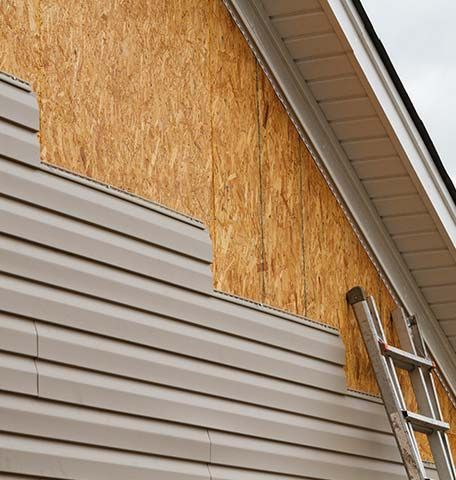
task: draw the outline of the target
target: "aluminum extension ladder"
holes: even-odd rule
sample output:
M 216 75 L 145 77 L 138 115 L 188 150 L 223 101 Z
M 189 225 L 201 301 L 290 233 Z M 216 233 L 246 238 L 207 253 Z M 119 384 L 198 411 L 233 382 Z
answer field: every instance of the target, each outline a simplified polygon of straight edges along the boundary
M 367 297 L 361 287 L 356 287 L 347 292 L 347 300 L 352 305 L 374 371 L 388 417 L 409 479 L 414 480 L 428 480 L 415 437 L 414 431 L 421 432 L 427 435 L 438 474 L 440 480 L 456 480 L 456 474 L 446 432 L 450 426 L 443 421 L 433 378 L 431 372 L 435 365 L 427 354 L 426 347 L 414 317 L 407 318 L 400 307 L 392 313 L 393 323 L 398 335 L 402 350 L 388 344 L 382 324 L 373 297 Z M 404 399 L 395 368 L 403 369 L 409 372 L 412 385 L 416 397 L 419 413 L 408 411 Z

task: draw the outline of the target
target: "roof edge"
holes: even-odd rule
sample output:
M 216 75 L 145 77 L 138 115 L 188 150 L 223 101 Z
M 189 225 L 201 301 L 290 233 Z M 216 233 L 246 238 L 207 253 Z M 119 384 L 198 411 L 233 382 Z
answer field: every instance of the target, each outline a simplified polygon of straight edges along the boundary
M 436 167 L 453 201 L 456 206 L 456 188 L 448 173 L 432 140 L 411 99 L 392 62 L 386 49 L 378 36 L 372 23 L 361 1 L 362 0 L 351 0 L 366 30 L 382 61 L 410 116 L 423 140 Z
M 419 191 L 420 195 L 433 219 L 450 253 L 456 262 L 456 204 L 450 193 L 422 136 L 419 131 L 375 45 L 366 29 L 364 24 L 356 8 L 353 0 L 319 0 L 337 32 L 339 37 L 363 78 L 363 83 L 369 86 L 371 97 L 375 99 L 384 118 L 394 133 L 395 141 L 400 153 L 402 160 Z M 413 108 L 419 125 L 421 120 Z M 414 106 L 407 95 L 410 108 Z M 400 83 L 397 74 L 394 70 L 396 79 Z M 406 93 L 402 84 L 402 91 Z

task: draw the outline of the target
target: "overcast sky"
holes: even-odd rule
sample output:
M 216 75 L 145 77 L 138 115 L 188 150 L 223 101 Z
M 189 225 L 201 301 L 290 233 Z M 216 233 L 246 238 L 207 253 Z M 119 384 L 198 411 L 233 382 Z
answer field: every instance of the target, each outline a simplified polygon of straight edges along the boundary
M 456 185 L 456 128 L 453 116 L 456 110 L 456 0 L 361 0 L 399 75 L 431 137 L 450 176 Z

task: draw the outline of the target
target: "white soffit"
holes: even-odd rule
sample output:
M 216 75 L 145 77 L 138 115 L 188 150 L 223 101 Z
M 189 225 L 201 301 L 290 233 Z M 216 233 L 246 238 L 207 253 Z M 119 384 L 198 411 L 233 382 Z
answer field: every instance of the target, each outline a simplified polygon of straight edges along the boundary
M 425 337 L 452 389 L 456 391 L 456 209 L 418 133 L 388 75 L 350 0 L 225 0 L 228 6 L 271 78 L 297 126 L 310 141 L 313 152 L 322 163 L 397 294 L 407 310 L 419 317 Z

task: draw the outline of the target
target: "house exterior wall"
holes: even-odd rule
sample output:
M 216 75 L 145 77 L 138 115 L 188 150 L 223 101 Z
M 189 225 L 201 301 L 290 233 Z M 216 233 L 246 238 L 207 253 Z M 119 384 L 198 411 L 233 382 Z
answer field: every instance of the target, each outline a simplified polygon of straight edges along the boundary
M 1 297 L 0 340 L 0 474 L 1 478 L 104 479 L 232 480 L 309 478 L 318 479 L 406 479 L 381 403 L 356 396 L 346 390 L 344 370 L 344 347 L 337 330 L 223 294 L 213 293 L 211 275 L 211 242 L 207 231 L 197 222 L 87 180 L 40 164 L 37 149 L 34 156 L 11 155 L 0 142 Z M 0 82 L 21 104 L 33 105 L 31 94 Z M 16 139 L 28 139 L 32 127 L 15 124 Z M 1 127 L 13 120 L 3 109 Z
M 7 46 L 0 57 L 0 68 L 30 80 L 39 95 L 41 118 L 41 152 L 42 160 L 160 203 L 201 220 L 208 226 L 213 247 L 213 285 L 217 289 L 329 324 L 339 330 L 346 348 L 345 371 L 348 388 L 375 394 L 377 390 L 355 321 L 345 301 L 345 292 L 358 283 L 376 297 L 391 340 L 394 336 L 389 318 L 394 301 L 312 159 L 242 37 L 220 1 L 184 0 L 173 2 L 73 2 L 21 0 L 7 2 L 0 10 L 4 26 L 1 43 Z M 452 411 L 451 402 L 442 394 L 447 410 Z M 409 388 L 408 401 L 414 403 Z

